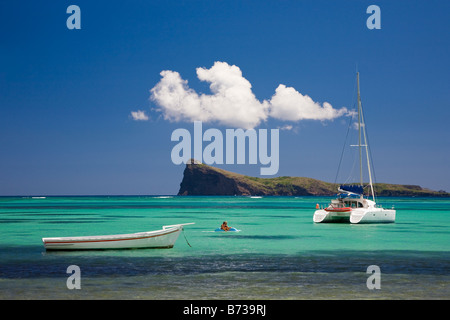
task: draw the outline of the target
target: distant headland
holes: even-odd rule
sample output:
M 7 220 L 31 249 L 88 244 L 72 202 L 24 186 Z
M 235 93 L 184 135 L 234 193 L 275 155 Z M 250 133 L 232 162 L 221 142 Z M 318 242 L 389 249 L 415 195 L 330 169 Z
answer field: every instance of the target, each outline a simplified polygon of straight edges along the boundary
M 337 185 L 335 184 L 305 177 L 291 177 L 287 176 L 271 178 L 260 178 L 248 176 L 220 169 L 191 160 L 187 163 L 184 172 L 178 195 L 218 195 L 273 196 L 331 196 L 337 194 Z M 397 184 L 375 183 L 374 188 L 377 196 L 427 197 L 450 197 L 450 193 L 443 191 L 435 191 L 424 188 L 417 185 L 401 185 Z

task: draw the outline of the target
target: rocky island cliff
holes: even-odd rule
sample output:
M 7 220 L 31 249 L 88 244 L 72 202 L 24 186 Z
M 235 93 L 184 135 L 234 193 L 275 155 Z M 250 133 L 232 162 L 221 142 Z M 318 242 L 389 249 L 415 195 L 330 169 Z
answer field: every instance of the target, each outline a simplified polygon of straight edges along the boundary
M 305 177 L 292 177 L 260 178 L 247 176 L 216 168 L 208 165 L 197 163 L 187 163 L 184 172 L 178 195 L 231 195 L 278 196 L 330 196 L 337 193 L 337 185 L 335 184 Z M 374 185 L 376 196 L 395 196 L 428 197 L 449 197 L 450 193 L 443 191 L 435 191 L 423 188 L 416 185 L 405 185 L 378 183 Z

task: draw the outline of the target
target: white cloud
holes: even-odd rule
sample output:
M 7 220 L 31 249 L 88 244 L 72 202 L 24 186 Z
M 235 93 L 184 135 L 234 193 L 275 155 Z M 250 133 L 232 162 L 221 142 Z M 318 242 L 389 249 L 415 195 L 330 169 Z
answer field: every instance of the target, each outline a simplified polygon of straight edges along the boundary
M 296 121 L 308 119 L 311 120 L 332 120 L 348 113 L 348 111 L 345 107 L 338 110 L 333 108 L 328 102 L 324 102 L 322 107 L 319 103 L 313 101 L 308 95 L 303 95 L 291 87 L 287 87 L 281 83 L 277 88 L 274 95 L 270 101 L 271 103 L 270 116 L 281 120 Z
M 358 130 L 359 128 L 358 124 L 358 120 L 357 119 L 354 123 L 353 121 L 353 129 Z M 361 123 L 361 128 L 365 126 L 365 124 L 363 123 Z
M 146 115 L 144 111 L 139 110 L 137 111 L 132 111 L 131 113 L 131 117 L 134 119 L 132 120 L 141 121 L 147 121 L 149 119 L 147 115 Z
M 281 130 L 286 130 L 288 131 L 293 129 L 293 126 L 291 125 L 285 125 L 281 127 L 277 127 Z
M 183 80 L 178 72 L 167 70 L 161 72 L 162 79 L 150 90 L 151 94 L 150 98 L 159 106 L 155 109 L 163 114 L 164 119 L 174 122 L 189 121 L 215 122 L 224 125 L 247 129 L 256 127 L 262 122 L 271 117 L 281 120 L 292 121 L 297 121 L 305 119 L 320 120 L 330 120 L 344 115 L 348 112 L 346 108 L 335 110 L 327 101 L 321 106 L 307 95 L 303 95 L 294 89 L 280 84 L 270 102 L 265 100 L 261 102 L 253 95 L 251 83 L 243 76 L 239 67 L 222 62 L 215 62 L 211 69 L 201 68 L 196 69 L 198 79 L 210 83 L 211 94 L 199 94 L 188 86 L 187 80 Z
M 241 70 L 236 66 L 231 66 L 224 62 L 217 62 L 209 69 L 197 68 L 197 75 L 199 79 L 210 83 L 211 95 L 198 94 L 188 86 L 187 81 L 182 79 L 177 71 L 161 71 L 162 80 L 151 90 L 151 99 L 157 103 L 160 108 L 156 109 L 161 112 L 166 120 L 173 121 L 192 121 L 215 122 L 225 125 L 246 128 L 254 128 L 262 121 L 267 120 L 269 103 L 258 101 L 252 92 L 250 82 L 242 76 Z

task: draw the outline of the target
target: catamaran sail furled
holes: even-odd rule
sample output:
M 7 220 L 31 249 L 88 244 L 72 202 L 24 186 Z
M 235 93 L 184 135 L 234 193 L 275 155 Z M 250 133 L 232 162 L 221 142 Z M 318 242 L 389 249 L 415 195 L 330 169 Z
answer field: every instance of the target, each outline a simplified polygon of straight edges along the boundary
M 366 131 L 362 109 L 360 96 L 359 77 L 359 73 L 357 73 L 358 109 L 358 145 L 354 145 L 359 147 L 359 157 L 360 185 L 341 185 L 338 189 L 339 193 L 336 198 L 331 201 L 330 205 L 326 208 L 316 210 L 313 217 L 313 221 L 317 223 L 327 222 L 360 223 L 390 223 L 395 222 L 396 210 L 392 209 L 385 209 L 375 203 L 375 194 L 373 188 L 372 176 L 369 158 L 369 154 Z M 362 168 L 362 148 L 365 148 L 369 181 L 370 192 L 372 196 L 372 200 L 364 198 L 364 192 Z M 362 137 L 364 140 L 364 144 L 362 144 Z

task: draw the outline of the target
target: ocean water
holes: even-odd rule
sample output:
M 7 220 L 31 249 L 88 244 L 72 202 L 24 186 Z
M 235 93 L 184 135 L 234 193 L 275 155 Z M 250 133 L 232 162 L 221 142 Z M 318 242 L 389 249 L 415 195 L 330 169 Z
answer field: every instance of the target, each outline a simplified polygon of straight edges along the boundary
M 0 197 L 0 299 L 261 299 L 450 299 L 450 199 L 426 198 L 380 198 L 378 202 L 385 207 L 393 207 L 397 210 L 396 223 L 361 225 L 339 224 L 313 224 L 312 217 L 317 203 L 326 204 L 331 199 L 326 197 L 208 197 L 107 196 L 101 197 Z M 44 237 L 116 234 L 156 230 L 165 225 L 196 222 L 185 228 L 172 249 L 142 249 L 62 252 L 46 252 L 40 239 Z M 69 265 L 79 265 L 81 289 L 68 290 L 67 281 L 70 275 L 67 271 Z M 371 274 L 366 273 L 370 264 L 380 267 L 380 289 L 369 290 L 366 283 Z M 213 232 L 224 220 L 241 231 L 237 233 Z

